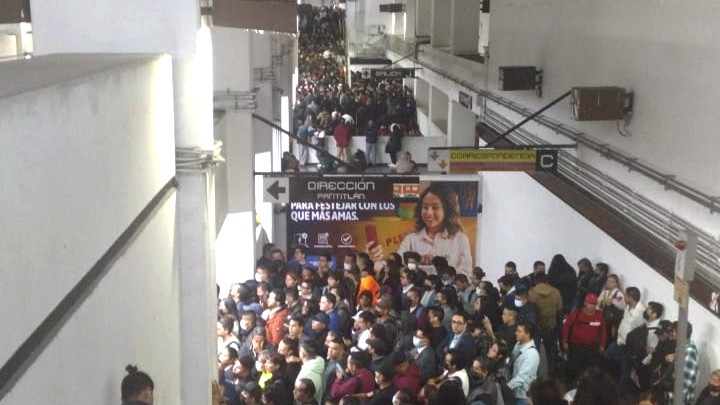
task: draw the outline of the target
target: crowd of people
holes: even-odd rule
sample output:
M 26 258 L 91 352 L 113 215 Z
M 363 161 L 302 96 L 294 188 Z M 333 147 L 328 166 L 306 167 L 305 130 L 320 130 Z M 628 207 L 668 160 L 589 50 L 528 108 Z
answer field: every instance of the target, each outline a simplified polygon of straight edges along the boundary
M 231 285 L 228 298 L 219 299 L 218 323 L 218 375 L 228 404 L 388 405 L 437 404 L 451 400 L 455 404 L 498 405 L 624 404 L 669 405 L 674 379 L 683 378 L 683 403 L 689 405 L 720 405 L 720 370 L 714 372 L 699 397 L 695 398 L 698 355 L 690 325 L 686 351 L 676 354 L 677 323 L 663 319 L 663 304 L 655 301 L 644 303 L 637 287 L 622 288 L 619 276 L 609 272 L 608 264 L 579 260 L 577 272 L 560 254 L 554 256 L 547 270 L 543 261 L 537 261 L 530 273 L 522 278 L 513 262 L 508 262 L 496 288 L 481 268 L 474 268 L 471 276 L 456 272 L 442 256 L 432 259 L 433 271 L 421 265 L 421 255 L 412 251 L 380 258 L 362 252 L 336 257 L 321 253 L 315 266 L 309 263 L 307 247 L 296 246 L 289 261 L 283 251 L 268 243 L 251 280 Z M 676 355 L 685 356 L 684 375 L 673 375 Z
M 406 136 L 420 136 L 417 124 L 416 105 L 412 90 L 402 84 L 401 80 L 365 78 L 358 72 L 352 72 L 352 84 L 348 85 L 348 70 L 341 9 L 316 8 L 301 19 L 301 31 L 299 37 L 299 81 L 296 93 L 297 102 L 294 108 L 294 133 L 302 140 L 326 150 L 326 138 L 332 136 L 337 146 L 337 158 L 347 161 L 362 160 L 369 166 L 377 165 L 377 146 L 379 137 L 388 136 L 384 152 L 389 154 L 392 164 L 396 164 L 398 155 L 402 150 L 402 138 Z M 359 156 L 351 156 L 350 149 L 352 136 L 365 136 L 366 148 Z M 307 165 L 309 158 L 308 148 L 298 142 L 297 159 L 299 165 Z M 321 155 L 317 155 L 321 164 L 329 164 Z M 339 21 L 329 16 L 338 16 Z

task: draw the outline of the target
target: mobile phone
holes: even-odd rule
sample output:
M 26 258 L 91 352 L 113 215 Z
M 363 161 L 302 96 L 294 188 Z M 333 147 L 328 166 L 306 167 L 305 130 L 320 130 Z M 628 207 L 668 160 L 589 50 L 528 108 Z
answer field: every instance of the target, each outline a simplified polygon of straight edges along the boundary
M 378 240 L 378 238 L 377 229 L 375 225 L 366 225 L 365 228 L 365 233 L 367 242 L 373 242 L 375 246 L 376 245 L 379 245 Z

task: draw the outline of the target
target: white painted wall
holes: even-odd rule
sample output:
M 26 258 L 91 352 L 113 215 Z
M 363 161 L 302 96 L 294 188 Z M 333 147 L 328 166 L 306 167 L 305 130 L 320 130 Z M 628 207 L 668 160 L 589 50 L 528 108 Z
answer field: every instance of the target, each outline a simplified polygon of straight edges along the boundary
M 0 159 L 2 198 L 0 248 L 0 266 L 3 270 L 0 297 L 14 305 L 0 307 L 0 322 L 5 326 L 0 337 L 0 364 L 4 363 L 30 333 L 118 237 L 154 195 L 174 174 L 174 142 L 172 68 L 169 56 L 120 61 L 119 67 L 0 100 L 0 149 L 13 152 Z M 119 402 L 119 386 L 126 364 L 135 363 L 153 376 L 157 385 L 156 400 L 160 403 L 179 403 L 180 394 L 178 282 L 174 262 L 175 199 L 170 198 L 114 266 L 109 274 L 4 401 L 10 404 L 47 403 L 65 404 Z M 0 72 L 0 82 L 14 79 Z M 10 63 L 35 63 L 43 58 Z M 82 66 L 92 63 L 85 57 Z
M 630 126 L 632 137 L 624 138 L 617 134 L 614 122 L 574 122 L 569 117 L 568 103 L 564 102 L 549 110 L 548 114 L 658 168 L 712 195 L 720 195 L 720 185 L 716 175 L 720 170 L 720 161 L 715 156 L 717 118 L 714 109 L 720 99 L 720 90 L 712 84 L 720 61 L 720 45 L 714 39 L 719 33 L 720 4 L 712 1 L 696 0 L 679 3 L 644 0 L 632 2 L 611 1 L 529 0 L 507 0 L 493 4 L 490 20 L 491 52 L 489 90 L 496 90 L 498 66 L 532 64 L 544 69 L 544 99 L 538 99 L 529 92 L 506 92 L 502 95 L 535 109 L 574 86 L 619 85 L 635 92 L 635 115 Z M 684 216 L 690 217 L 695 224 L 716 235 L 720 234 L 720 220 L 706 209 L 695 206 L 673 192 L 650 191 L 649 197 Z M 582 158 L 598 164 L 612 176 L 623 178 L 633 187 L 648 189 L 647 181 L 641 178 L 637 181 L 621 167 L 609 163 L 595 154 L 581 149 Z M 548 130 L 536 129 L 549 139 L 556 139 Z
M 611 272 L 619 274 L 623 286 L 637 286 L 641 291 L 643 302 L 655 300 L 664 304 L 667 312 L 666 319 L 677 319 L 677 307 L 673 300 L 673 285 L 619 244 L 524 173 L 483 173 L 482 178 L 482 197 L 483 211 L 480 243 L 481 247 L 480 264 L 493 282 L 503 274 L 504 263 L 509 260 L 515 261 L 522 275 L 529 273 L 535 260 L 544 260 L 548 266 L 554 254 L 561 253 L 572 265 L 585 256 L 594 263 L 601 261 L 609 264 Z M 717 318 L 691 299 L 690 318 L 694 328 L 694 339 L 702 356 L 700 367 L 701 371 L 698 381 L 701 389 L 711 370 L 720 366 L 720 348 L 716 343 L 720 337 L 720 323 Z

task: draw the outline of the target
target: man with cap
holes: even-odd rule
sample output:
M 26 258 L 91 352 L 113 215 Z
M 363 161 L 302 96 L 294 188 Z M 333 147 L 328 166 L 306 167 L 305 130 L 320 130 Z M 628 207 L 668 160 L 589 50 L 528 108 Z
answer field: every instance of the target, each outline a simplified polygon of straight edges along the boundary
M 563 348 L 568 354 L 567 372 L 568 382 L 572 385 L 573 379 L 577 376 L 586 368 L 597 364 L 606 346 L 607 335 L 605 322 L 602 312 L 597 310 L 598 297 L 592 293 L 588 293 L 584 298 L 583 306 L 572 311 L 568 316 L 562 331 L 562 340 Z
M 323 312 L 317 312 L 313 318 L 312 317 L 311 326 L 314 338 L 316 342 L 325 342 L 328 334 L 328 327 L 330 320 L 328 314 Z M 326 348 L 322 345 L 321 354 L 324 358 L 326 354 Z

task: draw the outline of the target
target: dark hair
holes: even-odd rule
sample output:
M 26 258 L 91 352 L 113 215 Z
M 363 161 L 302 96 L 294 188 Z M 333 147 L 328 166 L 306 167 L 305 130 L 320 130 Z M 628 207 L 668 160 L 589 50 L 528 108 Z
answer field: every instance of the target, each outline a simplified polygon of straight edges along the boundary
M 414 251 L 407 251 L 403 253 L 403 258 L 405 263 L 407 263 L 408 259 L 413 259 L 417 261 L 420 261 L 421 259 L 421 255 L 418 253 Z
M 128 374 L 123 379 L 121 385 L 121 399 L 123 402 L 127 402 L 138 396 L 142 391 L 149 388 L 152 392 L 154 389 L 154 384 L 152 379 L 144 372 L 138 370 L 137 366 L 132 365 L 128 365 L 124 368 Z
M 589 268 L 592 269 L 592 264 L 590 260 L 586 258 L 583 258 L 578 261 L 578 267 L 584 266 Z
M 308 251 L 308 249 L 306 246 L 302 245 L 295 245 L 293 249 L 293 253 L 297 250 L 299 250 L 302 254 L 307 255 Z
M 299 341 L 286 336 L 280 341 L 287 346 L 288 350 L 290 356 L 298 356 L 299 352 Z
M 271 293 L 275 294 L 275 298 L 278 303 L 279 307 L 281 307 L 281 308 L 285 306 L 285 299 L 286 297 L 284 289 L 279 289 L 279 288 L 271 291 Z
M 442 399 L 442 403 L 455 404 L 463 404 L 467 403 L 461 383 L 459 379 L 455 377 L 453 377 L 444 381 L 440 386 L 437 391 L 438 397 Z
M 513 286 L 515 281 L 514 277 L 513 277 L 509 275 L 504 275 L 498 279 L 498 284 L 503 284 L 507 286 Z
M 517 266 L 515 262 L 513 261 L 509 261 L 505 263 L 505 267 L 508 267 L 514 269 L 512 270 L 517 270 Z
M 326 259 L 328 262 L 332 262 L 332 255 L 329 253 L 321 253 L 319 256 Z
M 525 332 L 532 338 L 534 338 L 536 329 L 534 325 L 534 324 L 531 323 L 526 321 L 522 321 L 518 322 L 517 327 L 522 327 Z
M 373 296 L 371 291 L 367 290 L 361 291 L 358 297 L 358 301 L 359 301 L 363 298 L 366 298 L 370 300 L 371 301 L 373 300 Z
M 235 319 L 230 316 L 225 315 L 217 322 L 221 323 L 223 330 L 224 330 L 229 333 L 232 333 L 233 329 L 234 329 Z
M 641 298 L 641 294 L 638 288 L 636 287 L 630 286 L 632 287 L 627 287 L 625 291 L 625 295 L 630 297 L 637 302 L 639 302 Z
M 235 319 L 239 318 L 238 315 L 237 306 L 233 299 L 231 298 L 226 298 L 221 301 L 224 309 L 225 309 L 226 315 L 229 315 L 235 317 Z
M 454 281 L 457 282 L 461 282 L 467 284 L 469 283 L 468 277 L 464 274 L 456 274 L 454 278 Z
M 540 265 L 545 266 L 545 262 L 541 260 L 536 260 L 533 265 L 533 269 L 534 269 Z
M 424 198 L 431 193 L 440 199 L 444 213 L 442 228 L 446 230 L 450 235 L 454 235 L 459 232 L 462 232 L 462 226 L 460 222 L 460 215 L 458 197 L 455 191 L 447 185 L 439 182 L 432 182 L 421 194 L 415 209 L 416 230 L 420 231 L 425 228 L 425 223 L 422 217 L 422 207 Z
M 652 301 L 647 303 L 647 308 L 649 308 L 655 313 L 658 318 L 661 318 L 663 314 L 664 310 L 664 306 L 660 303 L 658 302 Z
M 443 309 L 438 306 L 430 306 L 428 309 L 428 314 L 436 316 L 442 321 L 444 317 L 444 313 Z
M 307 397 L 314 397 L 316 392 L 316 388 L 313 381 L 311 379 L 307 378 L 302 378 L 297 381 L 301 383 L 301 384 L 305 386 Z
M 563 399 L 565 391 L 560 381 L 554 378 L 539 378 L 534 381 L 531 384 L 528 391 L 528 397 L 531 398 L 533 404 L 540 405 L 561 405 L 566 403 L 564 399 Z
M 297 289 L 298 288 L 295 288 L 289 287 L 285 289 L 285 297 L 287 301 L 287 298 L 291 297 L 296 301 L 300 300 L 299 299 L 299 293 Z
M 462 351 L 456 348 L 452 349 L 449 349 L 447 353 L 452 356 L 452 363 L 458 370 L 462 370 L 466 367 L 467 359 L 466 354 Z
M 357 315 L 359 319 L 368 324 L 368 325 L 372 325 L 375 321 L 376 317 L 375 316 L 372 312 L 368 311 L 364 311 Z
M 332 303 L 333 307 L 335 307 L 337 303 L 337 298 L 334 294 L 330 293 L 327 293 L 322 296 L 330 303 Z
M 484 271 L 481 267 L 475 267 L 474 269 L 473 267 L 472 273 L 476 278 L 481 279 L 485 277 L 486 275 Z
M 318 349 L 317 344 L 314 340 L 307 337 L 303 337 L 299 343 L 299 347 L 306 353 L 309 358 L 313 358 L 317 357 L 318 353 Z
M 351 352 L 349 356 L 348 361 L 354 365 L 359 368 L 368 368 L 371 362 L 371 359 L 369 355 L 366 351 L 359 351 L 357 352 Z
M 603 275 L 607 275 L 609 272 L 609 267 L 606 263 L 600 262 L 596 264 L 596 268 L 600 270 L 601 271 Z
M 620 397 L 615 382 L 608 374 L 596 367 L 592 367 L 585 370 L 578 379 L 577 389 L 574 401 L 574 405 L 618 405 L 620 402 Z
M 535 280 L 536 284 L 539 283 L 547 283 L 548 278 L 546 274 L 544 273 L 539 273 L 535 275 Z

